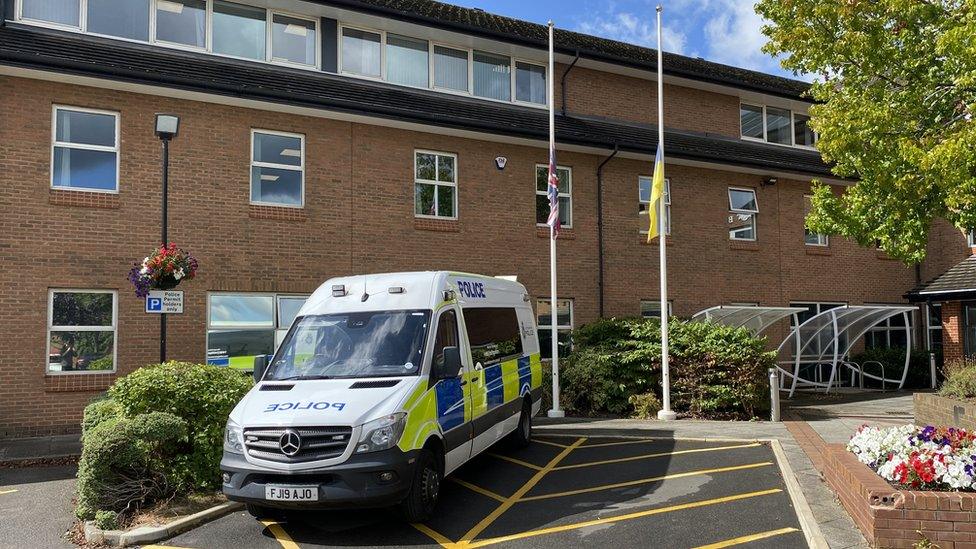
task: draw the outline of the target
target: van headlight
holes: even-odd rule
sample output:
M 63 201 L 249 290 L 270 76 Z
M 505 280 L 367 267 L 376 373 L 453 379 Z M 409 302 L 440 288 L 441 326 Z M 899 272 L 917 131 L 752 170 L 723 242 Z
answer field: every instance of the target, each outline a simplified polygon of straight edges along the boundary
M 242 428 L 232 420 L 228 420 L 225 430 L 224 442 L 223 447 L 225 451 L 236 454 L 244 454 L 244 440 Z
M 379 418 L 365 423 L 362 427 L 360 438 L 355 453 L 364 453 L 389 449 L 398 443 L 405 427 L 406 413 L 401 412 Z

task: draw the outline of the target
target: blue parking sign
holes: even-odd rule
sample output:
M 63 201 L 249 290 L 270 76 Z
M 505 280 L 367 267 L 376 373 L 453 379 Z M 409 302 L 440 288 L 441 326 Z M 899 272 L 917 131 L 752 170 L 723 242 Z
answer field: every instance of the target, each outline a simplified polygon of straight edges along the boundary
M 146 312 L 162 312 L 163 299 L 159 297 L 146 297 Z
M 145 312 L 156 314 L 179 314 L 183 313 L 183 291 L 161 291 L 155 290 L 149 292 L 145 299 Z

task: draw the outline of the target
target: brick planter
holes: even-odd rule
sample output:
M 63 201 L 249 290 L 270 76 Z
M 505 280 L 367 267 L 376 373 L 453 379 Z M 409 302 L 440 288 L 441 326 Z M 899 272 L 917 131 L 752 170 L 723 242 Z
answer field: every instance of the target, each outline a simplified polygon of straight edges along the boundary
M 921 425 L 949 426 L 967 429 L 969 431 L 976 431 L 976 404 L 945 397 L 932 393 L 915 393 L 913 398 L 915 423 Z
M 894 488 L 839 444 L 826 445 L 824 477 L 869 543 L 878 548 L 910 548 L 921 539 L 919 532 L 942 549 L 976 549 L 976 493 L 937 492 L 902 490 Z

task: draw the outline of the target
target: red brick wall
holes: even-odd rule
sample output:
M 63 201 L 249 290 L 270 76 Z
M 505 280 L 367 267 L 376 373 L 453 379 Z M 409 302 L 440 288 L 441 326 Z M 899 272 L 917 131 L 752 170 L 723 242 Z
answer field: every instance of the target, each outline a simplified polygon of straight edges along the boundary
M 423 269 L 453 269 L 497 275 L 516 274 L 536 297 L 549 293 L 547 231 L 535 228 L 534 164 L 546 162 L 546 150 L 373 126 L 15 78 L 0 78 L 0 267 L 0 319 L 7 328 L 0 339 L 0 436 L 75 431 L 83 405 L 111 382 L 115 375 L 45 376 L 46 308 L 49 288 L 103 288 L 119 290 L 118 368 L 121 375 L 158 358 L 158 319 L 146 315 L 125 278 L 130 264 L 144 257 L 159 239 L 160 144 L 152 129 L 154 112 L 171 111 L 182 115 L 181 134 L 171 145 L 170 238 L 200 258 L 200 275 L 180 288 L 186 291 L 185 314 L 169 318 L 169 358 L 204 361 L 207 291 L 219 290 L 308 293 L 329 277 L 354 273 Z M 776 186 L 759 189 L 759 242 L 737 247 L 729 244 L 726 227 L 728 184 L 758 188 L 762 177 L 671 165 L 667 170 L 672 182 L 674 238 L 669 243 L 669 273 L 675 313 L 686 316 L 708 306 L 733 301 L 758 301 L 765 305 L 784 305 L 791 300 L 898 302 L 914 281 L 912 270 L 840 239 L 815 255 L 803 245 L 802 196 L 809 185 L 781 179 Z M 657 297 L 657 246 L 642 244 L 637 221 L 637 176 L 651 172 L 649 163 L 616 159 L 605 169 L 606 315 L 637 315 L 640 299 Z M 112 196 L 49 190 L 52 103 L 119 111 L 121 115 L 120 193 Z M 558 163 L 573 167 L 573 225 L 559 242 L 559 294 L 574 299 L 577 326 L 597 318 L 596 168 L 602 157 L 561 151 Z M 300 211 L 249 205 L 249 146 L 252 127 L 306 134 L 306 206 Z M 459 221 L 419 221 L 413 217 L 412 155 L 416 147 L 458 153 Z M 496 169 L 493 159 L 501 154 L 510 160 L 504 172 Z
M 942 308 L 943 332 L 943 352 L 944 362 L 960 359 L 964 356 L 964 339 L 963 328 L 962 307 L 960 302 L 957 301 L 953 302 L 944 302 Z

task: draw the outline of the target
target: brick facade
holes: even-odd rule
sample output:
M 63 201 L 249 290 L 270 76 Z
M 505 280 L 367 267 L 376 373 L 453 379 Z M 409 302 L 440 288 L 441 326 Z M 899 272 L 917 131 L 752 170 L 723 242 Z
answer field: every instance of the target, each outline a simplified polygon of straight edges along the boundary
M 970 402 L 943 397 L 933 393 L 914 393 L 913 398 L 913 404 L 915 423 L 919 425 L 950 426 L 958 428 L 963 428 L 971 432 L 976 432 L 976 405 Z

